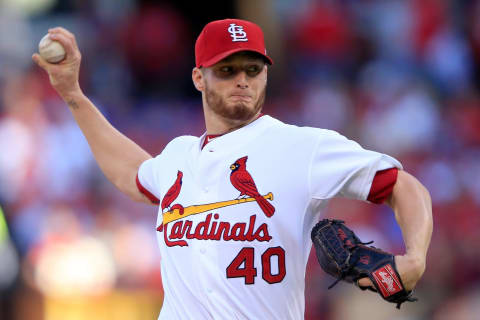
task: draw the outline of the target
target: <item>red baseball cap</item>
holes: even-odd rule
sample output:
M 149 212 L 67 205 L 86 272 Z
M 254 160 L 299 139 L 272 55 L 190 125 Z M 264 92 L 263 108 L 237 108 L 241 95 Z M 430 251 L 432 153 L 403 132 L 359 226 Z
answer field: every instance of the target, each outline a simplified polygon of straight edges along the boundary
M 221 60 L 234 53 L 241 51 L 250 51 L 258 53 L 263 56 L 270 65 L 273 64 L 273 60 L 267 55 L 264 40 L 263 32 L 259 26 L 249 21 L 237 19 L 225 19 L 213 21 L 207 24 L 203 29 L 196 41 L 195 50 L 196 67 L 209 67 L 215 64 Z

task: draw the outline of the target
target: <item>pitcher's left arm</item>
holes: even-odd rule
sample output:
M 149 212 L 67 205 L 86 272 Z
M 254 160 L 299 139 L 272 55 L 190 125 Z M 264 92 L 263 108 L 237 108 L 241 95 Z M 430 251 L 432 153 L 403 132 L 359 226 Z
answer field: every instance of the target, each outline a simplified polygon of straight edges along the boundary
M 426 260 L 427 252 L 430 242 L 433 228 L 432 207 L 431 197 L 427 189 L 412 175 L 399 169 L 396 183 L 391 194 L 385 203 L 391 207 L 395 214 L 396 221 L 401 229 L 406 249 L 405 255 L 397 255 L 395 258 L 396 265 L 404 285 L 407 290 L 413 289 L 424 273 L 426 266 Z M 364 278 L 359 281 L 359 285 L 364 286 L 372 285 L 368 278 Z

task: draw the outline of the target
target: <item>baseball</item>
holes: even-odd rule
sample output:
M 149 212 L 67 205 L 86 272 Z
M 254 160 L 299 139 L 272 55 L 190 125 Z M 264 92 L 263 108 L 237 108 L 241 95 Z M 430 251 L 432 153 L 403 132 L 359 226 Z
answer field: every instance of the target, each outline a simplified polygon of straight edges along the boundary
M 66 54 L 64 47 L 62 46 L 60 42 L 50 39 L 49 34 L 46 34 L 40 41 L 38 47 L 40 56 L 48 62 L 51 63 L 59 63 L 65 58 Z

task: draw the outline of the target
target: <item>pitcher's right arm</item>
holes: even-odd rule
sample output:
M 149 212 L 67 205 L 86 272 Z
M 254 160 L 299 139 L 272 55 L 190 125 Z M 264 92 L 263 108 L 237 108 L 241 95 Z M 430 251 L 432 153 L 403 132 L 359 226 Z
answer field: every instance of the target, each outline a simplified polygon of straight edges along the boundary
M 58 27 L 49 30 L 50 39 L 58 41 L 64 46 L 66 53 L 66 58 L 58 64 L 51 64 L 44 60 L 40 55 L 35 53 L 31 59 L 48 73 L 51 84 L 69 107 L 78 125 L 86 138 L 95 158 L 103 173 L 118 189 L 136 201 L 151 203 L 138 189 L 136 182 L 136 177 L 140 164 L 152 156 L 112 126 L 89 99 L 83 93 L 79 84 L 79 73 L 81 57 L 74 35 L 62 27 Z

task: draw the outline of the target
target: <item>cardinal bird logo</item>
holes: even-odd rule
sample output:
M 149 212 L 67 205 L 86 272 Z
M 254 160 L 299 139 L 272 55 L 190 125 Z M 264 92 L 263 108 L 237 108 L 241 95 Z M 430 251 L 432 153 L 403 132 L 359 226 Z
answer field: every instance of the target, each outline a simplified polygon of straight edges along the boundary
M 174 183 L 169 189 L 168 191 L 163 198 L 161 204 L 162 212 L 167 208 L 171 211 L 175 209 L 179 209 L 180 211 L 180 215 L 182 215 L 184 211 L 184 207 L 179 204 L 176 204 L 172 206 L 171 205 L 175 200 L 178 196 L 181 190 L 182 184 L 183 172 L 178 170 L 177 175 L 177 177 Z M 163 224 L 156 229 L 161 232 L 163 228 Z
M 162 200 L 161 205 L 162 211 L 166 208 L 170 208 L 170 207 L 172 203 L 178 196 L 180 192 L 182 184 L 183 173 L 180 171 L 177 172 L 177 177 L 174 183 L 170 188 Z
M 244 196 L 248 196 L 254 198 L 257 203 L 267 217 L 271 217 L 275 213 L 275 208 L 258 192 L 257 188 L 253 179 L 249 173 L 246 169 L 246 162 L 249 156 L 245 156 L 235 161 L 230 167 L 232 171 L 230 175 L 230 180 L 232 184 L 240 193 L 239 197 Z

